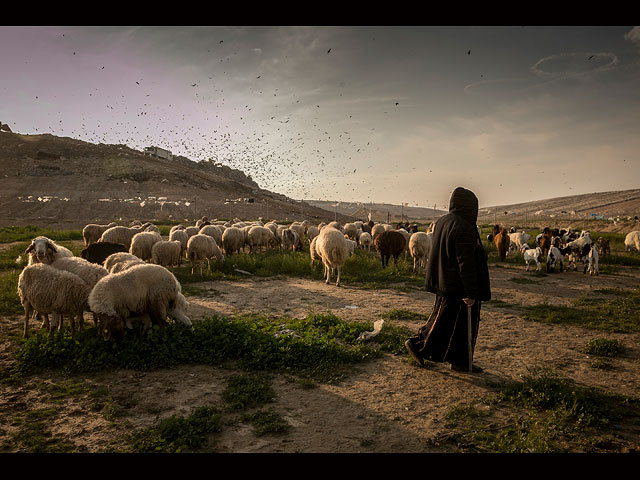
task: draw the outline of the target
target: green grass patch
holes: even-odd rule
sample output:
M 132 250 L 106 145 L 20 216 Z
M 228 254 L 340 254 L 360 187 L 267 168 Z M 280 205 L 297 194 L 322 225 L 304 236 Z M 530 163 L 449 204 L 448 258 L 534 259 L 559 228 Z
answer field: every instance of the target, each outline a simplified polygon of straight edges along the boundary
M 588 298 L 584 297 L 573 301 L 573 306 L 554 306 L 546 303 L 537 305 L 524 307 L 524 318 L 528 320 L 551 324 L 569 324 L 587 328 L 617 332 L 635 332 L 640 331 L 640 293 L 631 291 L 622 298 L 609 299 L 603 298 Z
M 175 415 L 160 421 L 157 426 L 138 431 L 133 436 L 132 441 L 133 451 L 140 453 L 178 453 L 197 450 L 205 446 L 209 435 L 221 431 L 222 427 L 221 414 L 215 406 L 202 406 L 194 409 L 188 417 L 182 417 Z
M 447 436 L 447 440 L 467 452 L 510 453 L 562 453 L 579 451 L 594 452 L 603 451 L 598 439 L 614 433 L 619 422 L 637 423 L 640 418 L 640 403 L 638 399 L 605 392 L 594 388 L 582 386 L 549 370 L 540 370 L 524 377 L 521 381 L 509 382 L 499 386 L 498 392 L 484 401 L 489 407 L 482 411 L 473 405 L 458 405 L 450 409 L 446 416 L 447 426 L 451 431 Z
M 288 422 L 279 413 L 272 409 L 267 410 L 262 410 L 249 414 L 245 414 L 241 417 L 242 421 L 249 423 L 253 426 L 255 435 L 258 436 L 281 434 L 287 433 L 291 428 Z
M 245 370 L 289 372 L 318 381 L 329 382 L 339 381 L 359 363 L 380 356 L 385 351 L 402 352 L 405 330 L 386 324 L 373 343 L 358 341 L 361 332 L 373 330 L 372 322 L 346 322 L 333 315 L 314 314 L 301 319 L 293 318 L 271 318 L 254 315 L 231 318 L 207 317 L 194 323 L 194 332 L 177 323 L 163 328 L 155 327 L 145 336 L 134 330 L 128 331 L 120 342 L 106 342 L 97 335 L 94 327 L 89 328 L 72 338 L 68 330 L 48 334 L 42 331 L 20 340 L 21 344 L 16 356 L 17 364 L 11 372 L 12 376 L 47 368 L 54 368 L 70 373 L 91 372 L 119 368 L 150 370 L 184 364 L 223 365 L 227 362 L 232 362 Z
M 17 290 L 17 282 L 21 271 L 15 270 L 4 272 L 0 272 L 0 314 L 5 315 L 14 315 L 23 314 L 24 310 L 20 302 Z
M 242 410 L 259 406 L 263 404 L 275 401 L 276 396 L 274 391 L 271 386 L 271 380 L 266 375 L 248 374 L 234 375 L 227 380 L 227 386 L 222 395 L 222 399 L 227 407 L 232 410 Z
M 620 341 L 613 339 L 597 338 L 589 341 L 585 347 L 585 353 L 605 357 L 615 357 L 623 353 L 626 350 Z
M 54 230 L 31 225 L 25 226 L 14 226 L 0 227 L 0 243 L 5 243 L 23 241 L 29 241 L 38 236 L 45 236 L 57 242 L 64 240 L 83 240 L 82 231 L 73 229 L 69 230 Z

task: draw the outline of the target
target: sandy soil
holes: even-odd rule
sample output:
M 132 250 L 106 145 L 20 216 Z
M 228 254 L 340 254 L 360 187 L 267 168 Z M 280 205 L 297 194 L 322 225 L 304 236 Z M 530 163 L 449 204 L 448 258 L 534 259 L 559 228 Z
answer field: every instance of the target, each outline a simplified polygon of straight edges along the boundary
M 453 447 L 437 440 L 448 431 L 444 426 L 447 409 L 458 404 L 466 404 L 490 395 L 496 382 L 517 378 L 535 366 L 560 366 L 564 375 L 584 384 L 636 397 L 640 396 L 640 334 L 616 334 L 563 326 L 546 325 L 525 321 L 516 311 L 489 305 L 483 305 L 482 319 L 474 362 L 485 369 L 481 374 L 454 373 L 443 364 L 421 369 L 406 356 L 389 355 L 361 366 L 358 371 L 339 384 L 306 388 L 284 376 L 274 375 L 273 383 L 278 399 L 271 406 L 283 415 L 293 428 L 284 436 L 255 437 L 250 426 L 242 423 L 226 428 L 216 438 L 213 448 L 216 452 L 300 452 L 313 453 L 389 452 L 432 452 L 455 451 Z M 101 413 L 88 408 L 88 401 L 67 399 L 66 414 L 57 417 L 51 431 L 75 445 L 75 451 L 96 452 L 118 444 L 118 439 L 133 427 L 151 426 L 159 419 L 175 414 L 187 415 L 194 407 L 216 402 L 225 386 L 225 379 L 237 371 L 207 366 L 184 366 L 152 372 L 118 371 L 76 378 L 97 386 L 109 386 L 111 395 L 125 411 L 116 426 Z M 311 312 L 330 312 L 351 321 L 375 321 L 388 310 L 401 308 L 427 314 L 431 311 L 434 295 L 419 290 L 401 291 L 394 289 L 365 290 L 347 285 L 338 287 L 318 281 L 295 278 L 250 279 L 243 281 L 218 281 L 199 284 L 201 295 L 189 297 L 191 318 L 196 320 L 206 314 L 230 315 L 242 312 L 262 312 L 275 315 L 304 316 Z M 566 304 L 580 295 L 603 296 L 594 289 L 606 288 L 638 288 L 640 280 L 633 271 L 591 278 L 576 271 L 536 278 L 538 284 L 517 284 L 510 279 L 527 275 L 523 267 L 490 268 L 493 297 L 512 304 L 528 305 L 541 303 Z M 19 387 L 0 385 L 0 441 L 11 433 L 14 426 L 2 421 L 17 409 L 36 409 L 43 400 L 41 382 L 62 381 L 63 377 L 56 372 L 41 374 Z M 580 350 L 595 337 L 617 338 L 628 348 L 623 356 L 612 359 L 615 368 L 608 370 L 592 368 L 593 359 Z M 2 319 L 2 330 L 20 331 L 21 319 L 17 316 Z M 5 366 L 10 363 L 11 347 L 6 341 L 0 345 L 0 363 Z M 421 324 L 418 320 L 393 320 L 415 331 Z M 636 430 L 628 440 L 637 450 L 640 446 L 640 431 Z

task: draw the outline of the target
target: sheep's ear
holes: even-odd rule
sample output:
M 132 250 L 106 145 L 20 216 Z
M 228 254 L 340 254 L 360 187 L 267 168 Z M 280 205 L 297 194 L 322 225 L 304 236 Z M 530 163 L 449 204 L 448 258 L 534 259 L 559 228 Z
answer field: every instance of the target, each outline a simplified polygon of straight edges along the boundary
M 50 250 L 54 253 L 57 253 L 57 251 L 56 247 L 52 246 L 54 245 L 50 243 L 47 243 L 47 249 L 52 249 Z
M 27 254 L 33 250 L 35 246 L 36 245 L 32 242 L 29 246 L 25 251 L 24 254 Z

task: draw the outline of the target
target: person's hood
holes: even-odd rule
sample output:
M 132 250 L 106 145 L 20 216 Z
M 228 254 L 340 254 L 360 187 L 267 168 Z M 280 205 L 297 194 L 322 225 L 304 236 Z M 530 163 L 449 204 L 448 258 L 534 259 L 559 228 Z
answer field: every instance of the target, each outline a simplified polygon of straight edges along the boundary
M 454 213 L 462 217 L 470 223 L 475 226 L 478 218 L 478 199 L 473 192 L 462 187 L 457 187 L 453 192 L 450 200 L 449 211 L 450 213 Z

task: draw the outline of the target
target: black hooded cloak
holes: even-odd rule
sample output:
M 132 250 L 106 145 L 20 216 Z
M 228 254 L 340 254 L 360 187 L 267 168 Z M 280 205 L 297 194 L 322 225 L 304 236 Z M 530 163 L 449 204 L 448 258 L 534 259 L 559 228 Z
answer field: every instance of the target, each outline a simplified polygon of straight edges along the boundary
M 472 324 L 472 348 L 475 348 L 480 316 L 481 301 L 485 301 L 491 298 L 487 258 L 476 224 L 478 213 L 478 200 L 474 193 L 459 186 L 454 191 L 450 200 L 449 213 L 438 220 L 434 229 L 431 249 L 428 260 L 425 289 L 436 294 L 433 310 L 426 324 L 419 331 L 417 335 L 410 337 L 414 352 L 421 358 L 439 362 L 449 362 L 453 365 L 460 367 L 468 365 L 467 321 L 467 306 L 461 299 L 468 298 L 477 300 L 471 308 Z

